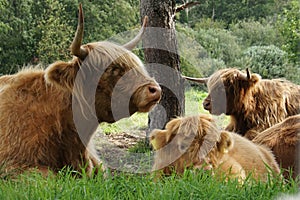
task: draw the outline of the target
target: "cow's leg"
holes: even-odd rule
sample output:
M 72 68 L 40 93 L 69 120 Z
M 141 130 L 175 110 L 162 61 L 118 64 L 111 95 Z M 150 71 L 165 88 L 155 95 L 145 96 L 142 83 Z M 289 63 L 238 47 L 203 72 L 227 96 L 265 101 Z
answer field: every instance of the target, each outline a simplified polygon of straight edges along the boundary
M 105 171 L 102 161 L 97 157 L 97 154 L 92 151 L 92 152 L 87 149 L 85 153 L 85 161 L 87 166 L 86 167 L 86 171 L 89 176 L 92 176 L 93 174 L 97 174 L 101 171 Z

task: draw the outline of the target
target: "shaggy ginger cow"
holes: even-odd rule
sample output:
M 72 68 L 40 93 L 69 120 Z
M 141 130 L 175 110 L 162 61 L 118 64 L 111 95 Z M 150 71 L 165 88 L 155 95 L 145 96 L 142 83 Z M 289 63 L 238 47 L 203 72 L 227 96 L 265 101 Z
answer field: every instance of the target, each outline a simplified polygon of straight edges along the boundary
M 286 178 L 290 178 L 288 177 L 291 176 L 295 179 L 299 174 L 299 152 L 300 130 L 300 115 L 295 115 L 287 118 L 283 121 L 273 126 L 258 134 L 252 141 L 255 143 L 264 145 L 269 147 L 273 152 L 277 161 L 283 169 L 287 169 L 283 173 Z M 289 174 L 291 169 L 292 174 Z
M 203 107 L 212 114 L 218 115 L 224 113 L 230 116 L 231 120 L 230 124 L 226 128 L 226 130 L 235 132 L 249 139 L 253 139 L 258 133 L 280 122 L 289 116 L 300 114 L 300 86 L 294 84 L 286 80 L 276 79 L 271 80 L 263 79 L 257 74 L 250 74 L 249 69 L 244 73 L 237 69 L 231 68 L 218 70 L 208 78 L 197 78 L 185 77 L 186 79 L 200 83 L 206 83 L 208 88 L 209 93 L 203 103 Z
M 91 146 L 90 141 L 99 123 L 104 122 L 113 122 L 118 119 L 128 116 L 138 111 L 147 112 L 160 100 L 161 88 L 154 79 L 150 78 L 141 61 L 130 51 L 140 39 L 145 29 L 145 21 L 139 34 L 130 42 L 123 46 L 118 45 L 108 42 L 97 42 L 81 45 L 83 33 L 83 14 L 81 4 L 79 10 L 78 27 L 70 50 L 75 57 L 69 62 L 58 61 L 50 65 L 46 70 L 32 69 L 23 70 L 13 75 L 7 75 L 0 78 L 0 162 L 6 171 L 18 170 L 22 171 L 36 168 L 46 173 L 50 170 L 56 172 L 66 166 L 80 171 L 85 166 L 88 173 L 101 165 Z M 123 113 L 117 108 L 127 108 L 128 112 Z
M 219 173 L 238 178 L 242 180 L 251 173 L 253 177 L 257 179 L 266 180 L 270 169 L 277 175 L 280 171 L 278 165 L 275 160 L 273 155 L 269 149 L 263 146 L 257 145 L 245 138 L 233 133 L 225 131 L 219 131 L 213 119 L 208 115 L 200 115 L 174 119 L 167 123 L 165 130 L 153 130 L 150 135 L 150 141 L 156 152 L 153 168 L 154 171 L 159 170 L 165 175 L 169 175 L 174 171 L 179 174 L 183 174 L 185 167 L 203 168 L 212 168 L 215 172 Z

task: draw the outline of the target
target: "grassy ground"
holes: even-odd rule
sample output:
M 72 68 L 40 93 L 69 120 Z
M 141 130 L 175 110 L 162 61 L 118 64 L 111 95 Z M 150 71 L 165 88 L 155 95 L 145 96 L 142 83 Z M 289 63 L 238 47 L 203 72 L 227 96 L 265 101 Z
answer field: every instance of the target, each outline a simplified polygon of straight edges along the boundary
M 244 184 L 240 184 L 235 180 L 226 181 L 213 179 L 209 172 L 202 171 L 196 172 L 187 171 L 182 177 L 169 177 L 159 181 L 154 181 L 151 175 L 125 174 L 121 174 L 113 177 L 107 174 L 105 179 L 101 174 L 93 178 L 88 178 L 84 176 L 81 178 L 75 178 L 68 172 L 61 172 L 58 176 L 45 178 L 37 174 L 23 175 L 17 180 L 0 180 L 0 199 L 28 199 L 32 200 L 37 199 L 118 199 L 158 199 L 162 200 L 179 199 L 214 199 L 218 200 L 223 199 L 253 199 L 257 200 L 261 199 L 266 200 L 273 199 L 283 194 L 294 194 L 297 190 L 297 186 L 294 182 L 286 183 L 277 180 L 273 180 L 267 183 L 255 182 L 249 178 Z
M 136 113 L 129 118 L 128 118 L 120 120 L 116 123 L 110 124 L 105 123 L 101 124 L 100 129 L 105 133 L 117 133 L 123 131 L 128 131 L 133 132 L 139 129 L 143 129 L 147 128 L 148 124 L 148 114 L 146 113 Z M 191 88 L 190 88 L 186 90 L 185 95 L 185 115 L 195 115 L 201 113 L 208 114 L 208 111 L 204 110 L 202 105 L 201 103 L 205 98 L 208 94 L 206 92 L 202 92 L 198 90 Z M 220 116 L 214 116 L 214 117 L 222 128 L 223 127 L 227 124 L 228 124 L 228 117 L 222 115 Z
M 292 180 L 285 181 L 273 179 L 265 183 L 259 182 L 255 182 L 250 178 L 246 180 L 244 184 L 240 184 L 235 180 L 230 180 L 226 181 L 213 178 L 208 171 L 188 171 L 181 177 L 169 177 L 158 181 L 153 179 L 152 175 L 148 173 L 144 174 L 122 172 L 112 177 L 109 173 L 104 176 L 100 173 L 93 178 L 89 178 L 83 174 L 81 178 L 75 178 L 67 169 L 56 176 L 44 177 L 34 173 L 21 175 L 15 179 L 0 179 L 0 199 L 84 199 L 158 199 L 162 200 L 177 199 L 264 199 L 273 199 L 283 194 L 295 194 L 298 190 L 298 184 Z M 104 124 L 100 126 L 101 130 L 107 134 L 116 133 L 124 130 L 130 132 L 144 130 L 147 126 L 147 114 L 136 114 L 129 119 L 122 120 L 112 125 Z M 206 95 L 195 90 L 190 90 L 186 92 L 186 115 L 191 115 L 206 112 L 202 110 L 200 103 Z M 226 124 L 227 117 L 220 116 L 220 124 Z

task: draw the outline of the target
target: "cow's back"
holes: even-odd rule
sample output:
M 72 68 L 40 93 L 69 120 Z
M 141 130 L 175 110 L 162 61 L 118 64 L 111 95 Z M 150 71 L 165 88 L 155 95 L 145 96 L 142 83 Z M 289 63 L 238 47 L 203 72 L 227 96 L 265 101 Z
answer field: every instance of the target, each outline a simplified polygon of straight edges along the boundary
M 260 87 L 262 88 L 260 92 L 263 93 L 265 97 L 270 103 L 277 104 L 277 106 L 282 106 L 282 110 L 284 108 L 286 113 L 278 113 L 278 115 L 284 115 L 289 116 L 293 115 L 298 114 L 300 113 L 300 86 L 293 83 L 287 80 L 282 79 L 278 79 L 266 80 L 262 79 L 260 83 Z
M 0 144 L 0 159 L 7 168 L 14 168 L 14 166 L 24 166 L 25 168 L 31 165 L 36 166 L 43 158 L 47 160 L 51 160 L 51 154 L 45 155 L 45 149 L 51 149 L 51 144 L 55 144 L 59 139 L 62 128 L 61 119 L 61 112 L 67 107 L 64 93 L 51 86 L 46 84 L 44 80 L 44 72 L 41 70 L 25 70 L 11 76 L 5 76 L 0 78 L 0 135 L 1 139 Z M 50 151 L 59 151 L 55 148 Z M 49 142 L 52 138 L 53 142 Z
M 253 140 L 253 142 L 267 146 L 272 150 L 279 164 L 282 168 L 286 170 L 283 173 L 287 179 L 291 174 L 295 179 L 299 172 L 297 166 L 298 158 L 298 154 L 297 150 L 299 150 L 300 132 L 300 115 L 295 115 L 289 117 L 283 121 L 267 129 L 256 136 Z M 293 174 L 289 173 L 291 168 Z
M 275 160 L 274 156 L 270 150 L 266 147 L 261 146 L 257 145 L 245 138 L 237 134 L 233 133 L 232 135 L 234 140 L 234 147 L 230 152 L 229 150 L 229 155 L 239 162 L 245 171 L 249 173 L 249 172 L 253 172 L 255 177 L 255 174 L 260 175 L 266 175 L 267 172 L 268 174 L 268 167 L 273 170 L 275 173 L 279 173 L 279 168 L 277 163 Z M 266 166 L 267 164 L 268 166 L 267 168 Z
M 258 133 L 263 131 L 272 126 L 282 121 L 288 117 L 296 114 L 300 114 L 300 86 L 292 83 L 286 80 L 279 79 L 275 79 L 271 80 L 263 79 L 256 84 L 248 93 L 247 101 L 244 104 L 244 110 L 239 117 L 234 117 L 238 120 L 244 122 L 236 124 L 237 128 L 236 132 L 242 132 L 238 130 L 244 130 L 241 134 L 248 138 L 252 140 Z

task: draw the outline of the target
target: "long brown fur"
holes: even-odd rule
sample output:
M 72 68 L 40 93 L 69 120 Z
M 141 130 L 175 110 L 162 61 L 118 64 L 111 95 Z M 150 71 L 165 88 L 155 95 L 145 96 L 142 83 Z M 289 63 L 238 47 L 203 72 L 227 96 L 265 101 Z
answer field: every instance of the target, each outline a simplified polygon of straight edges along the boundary
M 287 118 L 283 121 L 273 126 L 258 134 L 253 140 L 253 142 L 267 146 L 272 150 L 274 154 L 276 159 L 282 168 L 286 170 L 283 173 L 286 178 L 293 177 L 295 180 L 299 173 L 299 154 L 300 128 L 300 115 L 296 115 Z
M 226 130 L 235 132 L 250 139 L 252 139 L 260 132 L 282 121 L 289 116 L 295 115 L 300 113 L 300 86 L 294 84 L 286 80 L 278 79 L 269 80 L 267 79 L 261 79 L 258 74 L 251 74 L 250 78 L 246 80 L 240 78 L 240 74 L 244 73 L 235 68 L 229 68 L 220 70 L 211 75 L 208 80 L 207 83 L 209 95 L 203 102 L 204 105 L 209 105 L 207 109 L 213 114 L 219 114 L 224 113 L 230 116 L 231 121 Z M 224 97 L 219 94 L 222 89 L 225 90 Z M 225 104 L 225 109 L 221 110 L 219 104 Z
M 98 124 L 102 122 L 113 122 L 128 115 L 114 118 L 111 104 L 112 102 L 113 90 L 119 102 L 125 101 L 125 107 L 129 109 L 128 114 L 130 115 L 138 111 L 147 112 L 159 101 L 161 93 L 160 87 L 154 79 L 150 78 L 139 58 L 130 51 L 121 46 L 107 42 L 96 42 L 81 46 L 89 54 L 83 59 L 76 57 L 68 62 L 58 61 L 48 66 L 45 70 L 32 68 L 23 70 L 15 74 L 0 77 L 0 163 L 7 172 L 29 170 L 35 168 L 40 169 L 44 173 L 45 169 L 49 169 L 55 172 L 67 166 L 79 171 L 84 167 L 89 174 L 96 168 L 102 169 L 102 164 L 94 150 L 91 140 Z M 85 90 L 84 85 L 94 83 L 96 87 L 94 93 L 95 103 L 86 105 L 89 99 L 84 94 Z M 77 115 L 83 115 L 82 121 L 87 122 L 85 126 L 81 127 L 80 134 L 77 126 L 74 120 Z M 129 71 L 134 72 L 124 83 L 117 84 L 121 77 Z M 101 72 L 102 76 L 93 78 L 89 73 Z M 81 79 L 77 79 L 80 70 L 84 73 Z M 96 123 L 89 123 L 91 116 L 95 118 Z M 95 116 L 90 112 L 93 108 L 96 112 Z M 77 107 L 72 107 L 75 100 Z M 83 108 L 88 105 L 88 109 Z
M 192 167 L 197 168 L 210 166 L 216 173 L 216 175 L 223 174 L 230 176 L 236 177 L 242 180 L 250 174 L 256 179 L 267 180 L 268 174 L 280 174 L 279 167 L 272 153 L 267 147 L 255 144 L 247 139 L 234 133 L 226 131 L 219 131 L 213 119 L 208 115 L 201 115 L 174 119 L 167 123 L 165 130 L 154 130 L 150 135 L 150 141 L 156 151 L 153 168 L 153 172 L 158 170 L 165 175 L 170 175 L 173 171 L 178 174 L 182 174 L 185 168 Z

